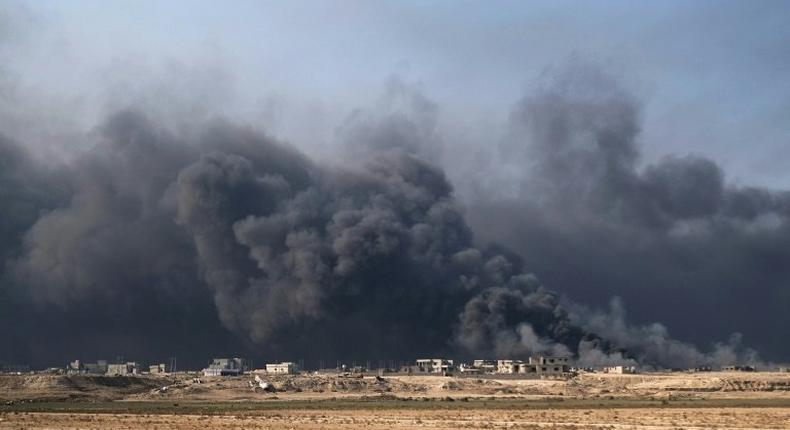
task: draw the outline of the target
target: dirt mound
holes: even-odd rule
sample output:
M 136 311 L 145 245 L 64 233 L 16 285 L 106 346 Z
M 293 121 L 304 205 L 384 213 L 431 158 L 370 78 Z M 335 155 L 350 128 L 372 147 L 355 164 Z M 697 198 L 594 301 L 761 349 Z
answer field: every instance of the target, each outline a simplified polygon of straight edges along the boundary
M 272 375 L 261 377 L 273 385 L 276 391 L 285 392 L 312 392 L 316 393 L 327 392 L 350 393 L 379 393 L 397 391 L 414 391 L 425 390 L 425 387 L 419 384 L 406 384 L 394 378 L 372 377 L 360 377 L 337 375 L 289 376 L 281 376 Z
M 304 398 L 384 396 L 431 398 L 455 398 L 489 396 L 497 397 L 574 398 L 625 398 L 629 397 L 650 398 L 728 398 L 767 395 L 778 397 L 790 397 L 790 374 L 766 373 L 742 374 L 714 372 L 707 374 L 688 374 L 680 373 L 625 375 L 584 374 L 568 380 L 461 378 L 434 376 L 391 376 L 387 377 L 325 374 L 319 375 L 272 375 L 264 374 L 233 377 L 204 377 L 196 375 L 149 376 L 27 375 L 0 375 L 0 400 L 13 401 L 71 400 L 76 401 L 184 399 L 189 400 L 224 401 Z M 261 389 L 261 383 L 273 389 L 267 390 Z
M 766 373 L 742 374 L 718 372 L 704 374 L 688 374 L 682 373 L 630 375 L 626 376 L 592 375 L 584 375 L 569 383 L 590 394 L 612 393 L 631 394 L 646 394 L 657 395 L 663 393 L 733 393 L 766 392 L 776 391 L 781 392 L 790 391 L 790 375 Z
M 146 391 L 161 384 L 158 380 L 144 377 L 109 376 L 64 375 L 16 375 L 0 377 L 0 398 L 7 400 L 55 400 L 60 399 L 109 400 L 122 398 L 130 394 Z

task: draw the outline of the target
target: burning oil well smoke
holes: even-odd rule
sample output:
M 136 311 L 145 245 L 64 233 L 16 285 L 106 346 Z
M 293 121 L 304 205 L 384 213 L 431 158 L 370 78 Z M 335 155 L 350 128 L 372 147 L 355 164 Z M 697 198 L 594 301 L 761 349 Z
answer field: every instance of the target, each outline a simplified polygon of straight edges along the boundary
M 70 198 L 60 206 L 41 202 L 42 216 L 24 218 L 29 224 L 16 257 L 10 260 L 5 283 L 17 300 L 29 299 L 36 312 L 55 312 L 74 319 L 74 312 L 88 313 L 77 322 L 109 321 L 122 331 L 139 324 L 155 333 L 145 318 L 166 325 L 174 313 L 198 328 L 213 321 L 211 303 L 222 326 L 253 344 L 304 355 L 314 348 L 329 356 L 424 354 L 455 351 L 493 356 L 523 355 L 535 352 L 575 353 L 581 344 L 582 352 L 611 358 L 611 344 L 571 320 L 554 293 L 543 288 L 535 277 L 526 273 L 518 258 L 502 249 L 478 249 L 444 175 L 439 169 L 399 150 L 378 153 L 358 169 L 343 170 L 318 166 L 288 146 L 240 127 L 219 123 L 200 131 L 192 144 L 159 128 L 137 112 L 115 114 L 104 127 L 104 142 L 66 175 Z M 22 205 L 25 200 L 14 197 L 4 201 Z
M 585 333 L 570 323 L 555 294 L 543 289 L 534 277 L 527 275 L 517 258 L 494 249 L 477 249 L 443 171 L 397 148 L 376 153 L 355 170 L 319 166 L 289 146 L 246 129 L 219 122 L 188 136 L 168 133 L 141 114 L 130 111 L 116 114 L 103 126 L 103 139 L 95 151 L 59 175 L 62 194 L 43 189 L 43 195 L 67 195 L 57 202 L 35 202 L 36 187 L 10 182 L 36 176 L 35 168 L 16 161 L 3 185 L 14 192 L 4 204 L 30 207 L 6 229 L 26 232 L 8 242 L 19 242 L 8 263 L 3 284 L 12 301 L 28 304 L 34 312 L 57 314 L 82 321 L 107 321 L 135 334 L 134 324 L 154 330 L 145 319 L 165 323 L 173 314 L 190 319 L 203 317 L 210 299 L 223 326 L 253 344 L 306 354 L 314 347 L 329 355 L 362 354 L 385 356 L 434 353 L 460 347 L 484 354 L 510 330 L 522 332 L 528 323 L 534 336 L 574 348 Z M 6 145 L 7 156 L 21 157 L 12 146 Z M 527 347 L 497 353 L 529 352 Z
M 711 160 L 695 155 L 671 156 L 643 165 L 637 138 L 640 128 L 640 105 L 634 96 L 624 89 L 619 80 L 597 66 L 575 60 L 547 74 L 535 90 L 521 100 L 512 111 L 510 134 L 501 145 L 501 156 L 491 168 L 483 170 L 488 184 L 482 187 L 469 218 L 477 233 L 512 247 L 545 282 L 584 303 L 607 301 L 620 294 L 633 298 L 643 319 L 670 314 L 672 323 L 685 329 L 685 336 L 703 344 L 710 342 L 712 329 L 749 330 L 749 340 L 764 335 L 763 345 L 774 344 L 764 326 L 778 327 L 790 322 L 781 310 L 787 305 L 788 272 L 786 262 L 790 256 L 782 244 L 790 240 L 790 196 L 787 192 L 727 184 L 723 170 Z M 737 333 L 726 342 L 714 343 L 706 355 L 691 345 L 672 339 L 663 324 L 626 325 L 622 302 L 616 299 L 606 313 L 568 304 L 574 323 L 631 352 L 640 361 L 669 367 L 754 360 L 754 352 L 742 347 Z M 592 352 L 588 360 L 598 363 L 600 357 Z
M 445 173 L 434 162 L 438 139 L 433 130 L 434 104 L 395 82 L 389 92 L 409 100 L 407 112 L 357 113 L 342 128 L 350 149 L 358 154 L 358 165 L 340 167 L 317 163 L 281 141 L 227 121 L 213 121 L 177 131 L 137 110 L 119 111 L 104 122 L 96 148 L 73 163 L 54 167 L 37 162 L 7 138 L 0 139 L 3 257 L 1 318 L 15 347 L 3 350 L 4 355 L 35 362 L 49 351 L 60 351 L 59 361 L 84 352 L 163 356 L 176 348 L 198 354 L 265 348 L 268 353 L 294 357 L 413 357 L 417 355 L 450 353 L 468 356 L 524 356 L 535 352 L 575 354 L 583 365 L 636 361 L 655 366 L 696 365 L 743 357 L 737 338 L 708 355 L 670 337 L 662 326 L 630 327 L 617 301 L 607 314 L 562 301 L 558 294 L 544 287 L 517 255 L 500 246 L 478 247 Z M 549 93 L 545 105 L 528 104 L 523 110 L 547 146 L 536 158 L 541 180 L 535 182 L 547 204 L 562 207 L 573 194 L 580 195 L 581 215 L 592 210 L 615 214 L 656 229 L 674 227 L 673 218 L 692 219 L 718 209 L 724 193 L 716 166 L 703 160 L 673 159 L 637 175 L 631 141 L 636 131 L 631 105 L 615 92 L 612 114 L 601 117 L 594 104 L 580 116 Z M 594 135 L 570 136 L 558 118 L 593 123 Z M 719 186 L 716 199 L 674 180 L 679 177 Z M 574 150 L 575 139 L 599 142 L 598 151 Z M 643 200 L 643 190 L 655 191 L 656 199 Z M 744 194 L 727 190 L 728 202 Z

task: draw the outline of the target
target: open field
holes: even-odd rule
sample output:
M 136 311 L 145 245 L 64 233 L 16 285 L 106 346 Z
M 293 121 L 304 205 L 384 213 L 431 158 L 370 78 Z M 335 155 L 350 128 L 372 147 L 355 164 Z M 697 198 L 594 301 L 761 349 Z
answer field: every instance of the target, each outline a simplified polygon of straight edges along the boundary
M 479 379 L 424 376 L 347 378 L 332 375 L 316 376 L 282 376 L 269 378 L 278 391 L 271 393 L 250 389 L 248 382 L 251 378 L 201 378 L 199 383 L 191 376 L 160 377 L 0 376 L 0 429 L 89 428 L 147 429 L 247 428 L 365 429 L 446 428 L 558 428 L 668 429 L 687 428 L 769 428 L 790 429 L 790 374 L 768 373 L 745 374 L 713 372 L 696 374 L 582 375 L 566 381 L 552 380 Z
M 396 429 L 419 428 L 447 429 L 464 428 L 552 429 L 582 429 L 593 428 L 616 429 L 697 429 L 709 428 L 730 429 L 790 429 L 790 407 L 779 408 L 641 408 L 487 409 L 336 409 L 324 410 L 280 409 L 230 413 L 214 415 L 176 414 L 45 413 L 27 413 L 3 414 L 0 428 L 42 429 L 46 428 L 147 429 L 159 428 L 190 429 L 206 428 L 233 429 L 263 429 L 286 428 L 315 429 Z

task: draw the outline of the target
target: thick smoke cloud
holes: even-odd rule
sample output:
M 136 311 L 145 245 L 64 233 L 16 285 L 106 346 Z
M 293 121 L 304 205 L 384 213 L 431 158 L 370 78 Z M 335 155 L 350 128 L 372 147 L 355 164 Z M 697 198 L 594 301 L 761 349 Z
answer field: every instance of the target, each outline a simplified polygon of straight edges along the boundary
M 581 302 L 602 307 L 614 296 L 622 296 L 643 326 L 624 328 L 618 304 L 605 324 L 600 315 L 577 324 L 606 338 L 616 348 L 623 348 L 642 361 L 674 367 L 723 361 L 722 347 L 740 350 L 742 360 L 750 360 L 750 353 L 732 343 L 713 345 L 709 341 L 739 332 L 769 355 L 780 359 L 788 350 L 772 341 L 771 327 L 787 326 L 790 321 L 783 310 L 790 302 L 787 286 L 790 281 L 786 267 L 788 232 L 788 193 L 729 184 L 722 169 L 712 160 L 693 155 L 671 155 L 648 165 L 641 163 L 639 142 L 640 104 L 613 76 L 597 66 L 573 60 L 568 65 L 549 71 L 536 89 L 520 101 L 513 110 L 509 135 L 502 143 L 500 161 L 483 173 L 492 177 L 469 211 L 471 225 L 481 237 L 509 245 L 523 257 L 526 265 L 548 285 Z M 669 329 L 691 342 L 710 347 L 711 354 L 703 354 L 688 344 L 670 340 Z M 655 320 L 664 320 L 666 325 L 649 325 Z
M 419 85 L 407 82 L 397 76 L 393 76 L 388 81 L 383 95 L 379 97 L 374 106 L 366 109 L 357 109 L 349 115 L 338 130 L 345 150 L 357 156 L 370 157 L 379 153 L 392 151 L 409 153 L 423 160 L 438 164 L 443 154 L 444 147 L 441 137 L 436 130 L 439 110 L 438 105 L 425 94 Z
M 549 339 L 572 351 L 583 334 L 560 308 L 558 298 L 526 273 L 517 258 L 496 248 L 477 249 L 449 183 L 441 169 L 394 145 L 372 151 L 359 168 L 338 168 L 319 166 L 291 147 L 252 130 L 219 121 L 188 132 L 175 132 L 135 111 L 121 111 L 107 120 L 95 149 L 64 169 L 59 185 L 43 189 L 43 195 L 65 197 L 39 204 L 35 216 L 23 212 L 18 223 L 8 226 L 11 247 L 2 284 L 17 306 L 4 316 L 26 322 L 11 327 L 28 351 L 15 355 L 35 362 L 44 343 L 53 349 L 52 338 L 79 339 L 55 356 L 64 361 L 66 354 L 164 355 L 174 350 L 193 354 L 202 348 L 194 342 L 183 346 L 178 339 L 200 338 L 204 355 L 235 343 L 216 340 L 224 335 L 238 340 L 237 347 L 250 352 L 264 347 L 268 356 L 335 357 L 409 357 L 440 352 L 529 354 Z M 15 168 L 6 170 L 3 188 L 15 191 L 4 202 L 14 208 L 35 198 L 34 178 L 42 168 L 23 162 L 24 152 L 10 143 L 6 151 Z M 488 343 L 487 333 L 505 336 L 514 329 L 534 343 L 509 350 Z M 30 315 L 44 315 L 35 324 Z
M 579 358 L 578 363 L 584 366 L 596 366 L 622 364 L 678 368 L 685 368 L 690 365 L 697 366 L 709 366 L 716 368 L 733 363 L 743 363 L 762 364 L 756 351 L 742 345 L 742 336 L 738 333 L 732 334 L 727 342 L 714 342 L 709 352 L 703 352 L 694 346 L 671 337 L 666 327 L 659 323 L 653 323 L 642 326 L 627 323 L 624 305 L 619 298 L 613 298 L 607 311 L 591 310 L 582 306 L 570 304 L 571 312 L 570 320 L 587 330 L 593 331 L 628 353 L 616 352 L 605 354 L 597 346 L 584 343 L 580 344 L 578 354 Z
M 220 318 L 226 326 L 253 342 L 286 351 L 320 344 L 322 353 L 331 356 L 350 354 L 395 356 L 433 353 L 453 349 L 454 334 L 467 351 L 487 351 L 487 346 L 468 340 L 469 332 L 477 329 L 465 310 L 499 289 L 534 297 L 518 309 L 520 321 L 532 321 L 539 335 L 554 338 L 558 326 L 567 323 L 567 317 L 559 312 L 557 299 L 534 283 L 524 283 L 520 265 L 498 253 L 474 249 L 471 234 L 444 175 L 438 168 L 392 146 L 371 155 L 361 168 L 349 170 L 325 169 L 309 163 L 300 155 L 279 146 L 257 144 L 258 152 L 244 156 L 216 153 L 205 156 L 179 174 L 178 221 L 193 234 L 204 279 L 212 287 Z M 461 329 L 454 333 L 461 312 Z
M 418 89 L 395 79 L 375 109 L 355 111 L 338 129 L 345 153 L 352 160 L 335 167 L 307 157 L 289 145 L 232 121 L 196 119 L 180 121 L 141 109 L 122 110 L 109 116 L 97 132 L 84 137 L 95 146 L 69 163 L 42 163 L 11 139 L 0 138 L 0 192 L 3 270 L 0 279 L 0 322 L 8 332 L 0 360 L 57 365 L 74 358 L 112 358 L 117 355 L 158 361 L 175 354 L 194 367 L 212 355 L 242 354 L 269 358 L 346 359 L 413 358 L 418 355 L 451 354 L 462 357 L 524 357 L 533 353 L 575 354 L 585 364 L 630 363 L 670 367 L 757 359 L 736 337 L 705 352 L 671 337 L 663 325 L 628 326 L 619 301 L 604 313 L 572 303 L 541 283 L 588 302 L 622 293 L 619 268 L 629 261 L 627 274 L 663 274 L 667 267 L 681 266 L 681 280 L 701 267 L 707 283 L 717 282 L 749 262 L 722 237 L 776 258 L 771 274 L 783 262 L 778 240 L 761 249 L 776 231 L 786 231 L 786 194 L 728 186 L 717 164 L 696 157 L 672 157 L 644 168 L 639 167 L 637 102 L 606 76 L 593 69 L 570 69 L 551 85 L 522 100 L 513 113 L 511 134 L 501 148 L 511 162 L 503 175 L 487 172 L 512 198 L 495 191 L 471 205 L 473 228 L 438 160 L 449 159 L 435 125 L 439 108 Z M 729 272 L 702 266 L 712 246 L 718 245 Z M 476 241 L 473 229 L 487 239 L 500 236 L 517 254 L 499 245 L 482 246 Z M 751 269 L 741 279 L 762 279 Z M 601 268 L 588 279 L 590 264 Z

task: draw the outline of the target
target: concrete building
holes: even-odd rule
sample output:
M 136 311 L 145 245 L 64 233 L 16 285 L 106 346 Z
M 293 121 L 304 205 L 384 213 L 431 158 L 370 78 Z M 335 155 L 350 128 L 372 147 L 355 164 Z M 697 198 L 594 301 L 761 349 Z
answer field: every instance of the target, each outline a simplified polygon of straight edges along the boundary
M 522 360 L 516 360 L 502 359 L 497 361 L 496 372 L 502 374 L 513 374 L 530 373 L 527 368 L 528 367 L 528 363 Z
M 274 374 L 297 374 L 299 371 L 299 366 L 292 362 L 282 362 L 280 363 L 270 363 L 266 364 L 266 372 Z
M 474 360 L 472 366 L 480 370 L 481 373 L 496 373 L 497 369 L 497 360 L 485 360 L 477 359 L 479 360 Z
M 453 360 L 437 358 L 431 359 L 416 359 L 416 371 L 422 373 L 430 373 L 446 375 L 452 373 L 455 369 L 453 362 Z
M 496 372 L 502 374 L 533 374 L 539 376 L 558 376 L 569 372 L 569 361 L 568 357 L 549 356 L 532 356 L 528 361 L 520 360 L 497 360 L 496 367 Z
M 108 369 L 108 362 L 105 360 L 99 360 L 95 363 L 84 363 L 80 360 L 76 360 L 69 363 L 66 369 L 66 374 L 95 374 L 97 375 L 106 374 Z
M 529 362 L 530 366 L 535 366 L 535 372 L 540 375 L 560 375 L 569 372 L 569 357 L 553 356 L 539 356 L 541 355 L 530 357 Z
M 149 368 L 149 373 L 152 374 L 161 374 L 168 373 L 169 371 L 169 367 L 167 364 L 163 363 L 159 363 L 159 364 L 150 365 Z
M 569 366 L 569 358 L 562 356 L 543 356 L 539 355 L 530 357 L 529 362 L 531 364 L 545 366 Z
M 237 376 L 243 374 L 246 369 L 246 363 L 240 358 L 215 358 L 209 366 L 203 370 L 204 376 Z
M 473 374 L 479 374 L 483 373 L 481 369 L 471 364 L 467 364 L 461 363 L 463 364 L 458 365 L 458 371 L 462 374 L 472 375 Z
M 108 364 L 106 374 L 110 376 L 122 376 L 135 375 L 140 374 L 140 366 L 135 362 L 128 362 L 122 363 Z
M 637 373 L 636 366 L 625 366 L 619 365 L 617 366 L 608 366 L 603 368 L 603 373 L 618 374 L 633 374 Z

